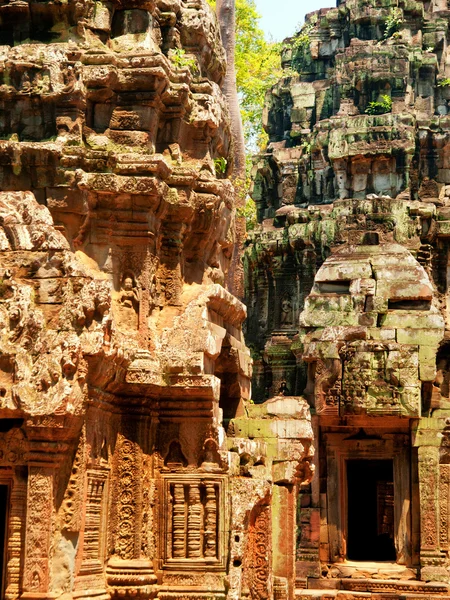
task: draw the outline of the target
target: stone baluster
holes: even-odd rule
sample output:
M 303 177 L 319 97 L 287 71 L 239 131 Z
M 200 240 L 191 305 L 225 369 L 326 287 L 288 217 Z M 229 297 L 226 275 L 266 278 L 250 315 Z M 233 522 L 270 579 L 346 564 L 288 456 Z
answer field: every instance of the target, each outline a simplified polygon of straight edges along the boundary
M 168 558 L 173 558 L 173 511 L 174 499 L 172 494 L 168 494 L 169 501 L 168 510 L 168 516 L 166 538 L 166 554 Z
M 173 506 L 173 529 L 172 533 L 173 539 L 173 558 L 186 558 L 186 537 L 185 492 L 183 484 L 174 484 L 173 489 L 173 495 L 174 499 Z
M 217 505 L 216 492 L 214 484 L 210 482 L 205 483 L 206 492 L 205 515 L 205 543 L 204 556 L 207 557 L 217 557 Z
M 197 558 L 201 557 L 201 533 L 202 507 L 200 496 L 200 490 L 199 485 L 193 484 L 189 486 L 188 524 L 187 531 L 187 554 L 188 558 Z

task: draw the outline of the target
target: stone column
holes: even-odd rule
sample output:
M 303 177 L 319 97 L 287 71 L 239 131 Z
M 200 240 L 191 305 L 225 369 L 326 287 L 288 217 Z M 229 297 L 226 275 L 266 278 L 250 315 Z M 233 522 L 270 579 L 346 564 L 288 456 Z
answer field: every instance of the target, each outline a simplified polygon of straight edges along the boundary
M 418 447 L 418 463 L 420 510 L 420 551 L 421 579 L 425 581 L 448 581 L 448 574 L 445 568 L 445 555 L 440 551 L 439 536 L 440 526 L 439 503 L 439 448 L 441 440 L 439 434 L 439 419 L 423 418 L 420 423 L 415 439 Z
M 294 485 L 273 485 L 272 508 L 272 562 L 273 574 L 276 579 L 277 586 L 274 585 L 274 595 L 281 600 L 286 600 L 294 597 L 296 540 L 296 498 L 298 495 L 298 488 Z M 275 588 L 277 588 L 277 592 L 275 595 Z
M 92 468 L 87 470 L 87 491 L 84 528 L 82 541 L 81 564 L 74 583 L 74 599 L 83 597 L 96 598 L 96 600 L 108 600 L 110 595 L 106 593 L 106 584 L 103 572 L 103 563 L 101 559 L 102 511 L 103 492 L 108 475 L 108 470 L 104 468 Z
M 8 586 L 5 593 L 6 600 L 18 598 L 22 590 L 23 561 L 25 530 L 26 510 L 27 488 L 27 483 L 25 473 L 26 467 L 17 467 L 15 473 L 11 490 L 10 503 L 9 529 L 7 551 L 7 565 L 6 569 Z
M 28 478 L 25 554 L 23 584 L 24 592 L 20 598 L 27 599 L 46 599 L 55 598 L 54 594 L 49 593 L 50 575 L 49 553 L 53 520 L 53 506 L 54 464 L 30 464 Z
M 156 582 L 152 562 L 148 555 L 148 532 L 144 531 L 143 524 L 149 517 L 149 506 L 143 506 L 144 499 L 149 498 L 150 488 L 150 479 L 144 474 L 143 453 L 138 443 L 122 436 L 116 446 L 116 467 L 113 472 L 115 483 L 113 490 L 114 509 L 110 516 L 109 527 L 112 534 L 114 549 L 113 555 L 109 558 L 106 570 L 106 579 L 111 597 L 121 597 L 131 595 L 142 596 L 148 592 L 148 587 Z M 143 491 L 143 485 L 147 485 L 147 490 Z M 147 556 L 142 552 L 146 547 Z

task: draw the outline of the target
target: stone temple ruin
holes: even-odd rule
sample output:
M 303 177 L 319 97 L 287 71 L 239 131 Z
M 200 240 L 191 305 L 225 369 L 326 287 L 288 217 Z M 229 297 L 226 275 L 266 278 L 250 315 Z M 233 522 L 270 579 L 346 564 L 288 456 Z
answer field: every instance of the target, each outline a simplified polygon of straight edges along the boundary
M 276 395 L 308 402 L 313 432 L 313 480 L 299 485 L 296 516 L 295 577 L 288 576 L 288 599 L 294 586 L 296 598 L 427 598 L 450 595 L 450 358 L 449 309 L 450 175 L 450 5 L 445 1 L 339 0 L 338 7 L 309 14 L 302 32 L 285 43 L 282 56 L 285 75 L 267 96 L 264 118 L 270 140 L 266 151 L 255 159 L 253 192 L 259 223 L 249 237 L 245 253 L 248 312 L 246 341 L 254 358 L 253 400 L 265 407 Z M 273 576 L 282 575 L 273 557 Z
M 0 0 L 0 597 L 9 600 L 148 599 L 171 600 L 333 600 L 427 600 L 450 597 L 450 322 L 447 304 L 450 236 L 450 11 L 445 0 L 348 0 L 308 16 L 304 31 L 285 43 L 282 57 L 286 76 L 266 95 L 265 126 L 270 138 L 266 151 L 255 159 L 253 193 L 260 221 L 248 238 L 243 256 L 248 314 L 243 335 L 246 307 L 236 296 L 236 197 L 229 177 L 214 168 L 218 160 L 231 158 L 230 120 L 221 87 L 227 65 L 215 16 L 205 0 Z

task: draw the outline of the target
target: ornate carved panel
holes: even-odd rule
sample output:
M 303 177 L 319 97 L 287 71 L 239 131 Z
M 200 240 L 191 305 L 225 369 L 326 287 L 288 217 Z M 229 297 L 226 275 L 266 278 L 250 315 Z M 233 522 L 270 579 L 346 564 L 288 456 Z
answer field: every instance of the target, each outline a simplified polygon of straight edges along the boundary
M 139 559 L 144 556 L 143 551 L 148 552 L 148 535 L 143 524 L 149 521 L 148 488 L 143 486 L 149 486 L 148 473 L 148 468 L 144 469 L 143 460 L 143 454 L 138 444 L 119 434 L 114 461 L 112 496 L 112 509 L 110 529 L 110 552 L 117 558 L 123 560 Z
M 315 401 L 317 414 L 334 415 L 339 415 L 339 406 L 342 390 L 342 367 L 340 359 L 329 359 L 327 360 L 317 360 L 315 368 Z
M 420 492 L 421 524 L 421 551 L 436 551 L 438 548 L 438 517 L 436 508 L 437 504 L 438 478 L 439 471 L 438 458 L 438 454 L 436 448 L 423 447 L 419 449 L 419 470 Z
M 270 587 L 270 580 L 271 518 L 271 508 L 269 504 L 263 504 L 257 506 L 252 512 L 250 519 L 248 546 L 246 561 L 246 577 L 250 593 L 251 600 L 268 600 L 271 598 Z
M 30 466 L 28 478 L 28 496 L 26 530 L 26 542 L 24 580 L 24 587 L 27 592 L 44 593 L 48 591 L 49 581 L 49 550 L 53 516 L 53 481 L 54 469 L 44 466 Z
M 225 502 L 227 482 L 225 476 L 198 476 L 188 477 L 184 475 L 168 475 L 163 478 L 162 505 L 165 507 L 161 541 L 164 567 L 193 569 L 200 568 L 224 569 L 226 562 L 226 544 L 227 512 Z
M 441 550 L 448 551 L 449 541 L 449 505 L 450 465 L 448 464 L 441 464 L 439 468 L 440 472 L 439 491 L 439 537 Z

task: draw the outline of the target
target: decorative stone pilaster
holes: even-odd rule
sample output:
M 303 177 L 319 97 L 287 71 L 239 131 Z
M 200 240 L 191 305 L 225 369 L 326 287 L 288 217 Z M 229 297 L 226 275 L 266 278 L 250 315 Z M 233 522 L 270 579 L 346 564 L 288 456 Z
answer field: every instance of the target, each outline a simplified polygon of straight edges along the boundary
M 108 476 L 108 470 L 104 468 L 92 468 L 87 470 L 86 476 L 87 480 L 87 490 L 85 510 L 85 516 L 81 564 L 75 580 L 74 598 L 90 597 L 99 600 L 107 600 L 109 596 L 106 591 L 106 585 L 103 573 L 103 563 L 100 556 L 102 538 L 102 509 L 104 489 Z
M 24 579 L 24 592 L 20 598 L 27 599 L 47 599 L 55 596 L 49 592 L 50 576 L 50 568 L 49 559 L 50 543 L 53 521 L 53 502 L 54 466 L 46 464 L 31 464 L 29 468 L 27 496 L 26 537 L 25 548 Z
M 271 509 L 270 504 L 262 503 L 255 507 L 250 516 L 248 543 L 247 566 L 246 572 L 251 600 L 269 600 L 272 595 L 271 558 Z
M 22 590 L 22 580 L 24 552 L 25 527 L 26 515 L 27 482 L 24 473 L 25 467 L 17 467 L 15 473 L 11 489 L 10 504 L 9 531 L 7 549 L 7 588 L 5 594 L 6 600 L 14 599 L 18 597 Z
M 157 594 L 154 585 L 156 581 L 148 543 L 148 534 L 142 524 L 153 521 L 149 513 L 152 484 L 149 478 L 149 465 L 145 465 L 143 454 L 139 444 L 122 435 L 118 439 L 115 461 L 113 489 L 113 509 L 109 525 L 111 538 L 111 545 L 114 551 L 108 562 L 106 573 L 109 594 L 112 598 L 125 596 L 132 593 L 136 598 L 152 598 Z
M 450 464 L 441 464 L 439 467 L 439 517 L 440 515 L 439 524 L 439 543 L 442 550 L 449 548 L 449 508 L 450 496 L 449 492 L 450 482 Z
M 441 529 L 440 524 L 440 494 L 443 484 L 440 474 L 439 459 L 439 447 L 440 443 L 439 428 L 439 423 L 437 419 L 423 419 L 416 434 L 416 445 L 418 445 L 418 463 L 420 506 L 420 551 L 421 579 L 425 581 L 448 581 L 448 574 L 445 568 L 445 557 L 440 548 Z

